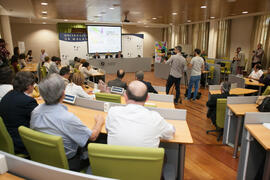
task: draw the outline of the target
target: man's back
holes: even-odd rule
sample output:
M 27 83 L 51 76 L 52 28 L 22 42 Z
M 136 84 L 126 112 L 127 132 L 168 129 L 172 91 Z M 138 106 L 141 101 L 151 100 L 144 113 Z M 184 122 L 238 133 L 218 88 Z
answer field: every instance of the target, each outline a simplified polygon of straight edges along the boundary
M 190 63 L 192 64 L 191 76 L 196 76 L 201 75 L 202 67 L 204 63 L 204 62 L 203 58 L 199 56 L 194 56 L 196 57 L 193 57 Z
M 109 110 L 106 122 L 106 127 L 108 134 L 108 144 L 117 145 L 137 146 L 144 147 L 159 147 L 160 138 L 165 139 L 169 139 L 173 138 L 174 130 L 173 126 L 166 122 L 157 112 L 151 111 L 140 105 L 133 104 L 129 104 L 126 106 L 121 106 L 113 107 Z
M 109 87 L 114 86 L 121 87 L 125 89 L 126 89 L 127 85 L 127 84 L 120 79 L 118 78 L 115 79 L 110 81 L 109 80 L 108 85 Z
M 186 65 L 186 61 L 184 57 L 182 55 L 178 54 L 177 55 L 173 55 L 166 63 L 167 64 L 171 64 L 171 66 L 170 75 L 171 75 L 176 78 L 178 78 L 182 77 L 182 75 L 184 71 Z

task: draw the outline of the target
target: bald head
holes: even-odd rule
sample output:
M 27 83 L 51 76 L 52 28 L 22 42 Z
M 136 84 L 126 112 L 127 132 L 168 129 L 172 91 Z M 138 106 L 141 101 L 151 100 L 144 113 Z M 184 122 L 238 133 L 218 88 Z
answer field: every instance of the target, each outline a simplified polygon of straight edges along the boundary
M 137 81 L 132 81 L 128 86 L 126 92 L 127 96 L 129 100 L 133 100 L 137 102 L 145 102 L 147 98 L 148 92 L 147 87 L 143 82 Z

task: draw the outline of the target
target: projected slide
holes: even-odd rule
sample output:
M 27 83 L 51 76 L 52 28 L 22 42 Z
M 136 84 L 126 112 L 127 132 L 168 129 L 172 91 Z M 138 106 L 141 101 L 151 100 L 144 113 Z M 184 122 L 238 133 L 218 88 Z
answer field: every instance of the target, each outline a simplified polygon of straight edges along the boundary
M 100 26 L 99 26 L 87 26 L 88 40 L 88 53 L 96 53 L 96 52 L 100 53 L 115 52 L 122 51 L 121 44 L 121 27 Z

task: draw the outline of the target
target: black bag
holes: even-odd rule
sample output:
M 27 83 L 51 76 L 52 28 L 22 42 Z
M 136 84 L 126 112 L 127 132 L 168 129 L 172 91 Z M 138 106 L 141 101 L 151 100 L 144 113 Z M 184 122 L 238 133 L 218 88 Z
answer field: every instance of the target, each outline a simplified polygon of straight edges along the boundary
M 261 112 L 270 112 L 270 97 L 267 97 L 263 99 L 262 103 L 258 106 L 257 105 L 257 109 Z

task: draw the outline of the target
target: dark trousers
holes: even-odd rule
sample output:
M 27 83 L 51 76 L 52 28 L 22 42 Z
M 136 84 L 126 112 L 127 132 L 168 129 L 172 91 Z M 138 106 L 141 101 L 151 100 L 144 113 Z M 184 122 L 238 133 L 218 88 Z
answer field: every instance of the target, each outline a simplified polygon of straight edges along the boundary
M 169 76 L 167 80 L 166 87 L 166 94 L 169 94 L 169 91 L 172 85 L 175 84 L 176 96 L 175 100 L 174 101 L 174 102 L 178 102 L 178 101 L 180 94 L 180 84 L 181 78 L 176 78 L 170 75 Z

